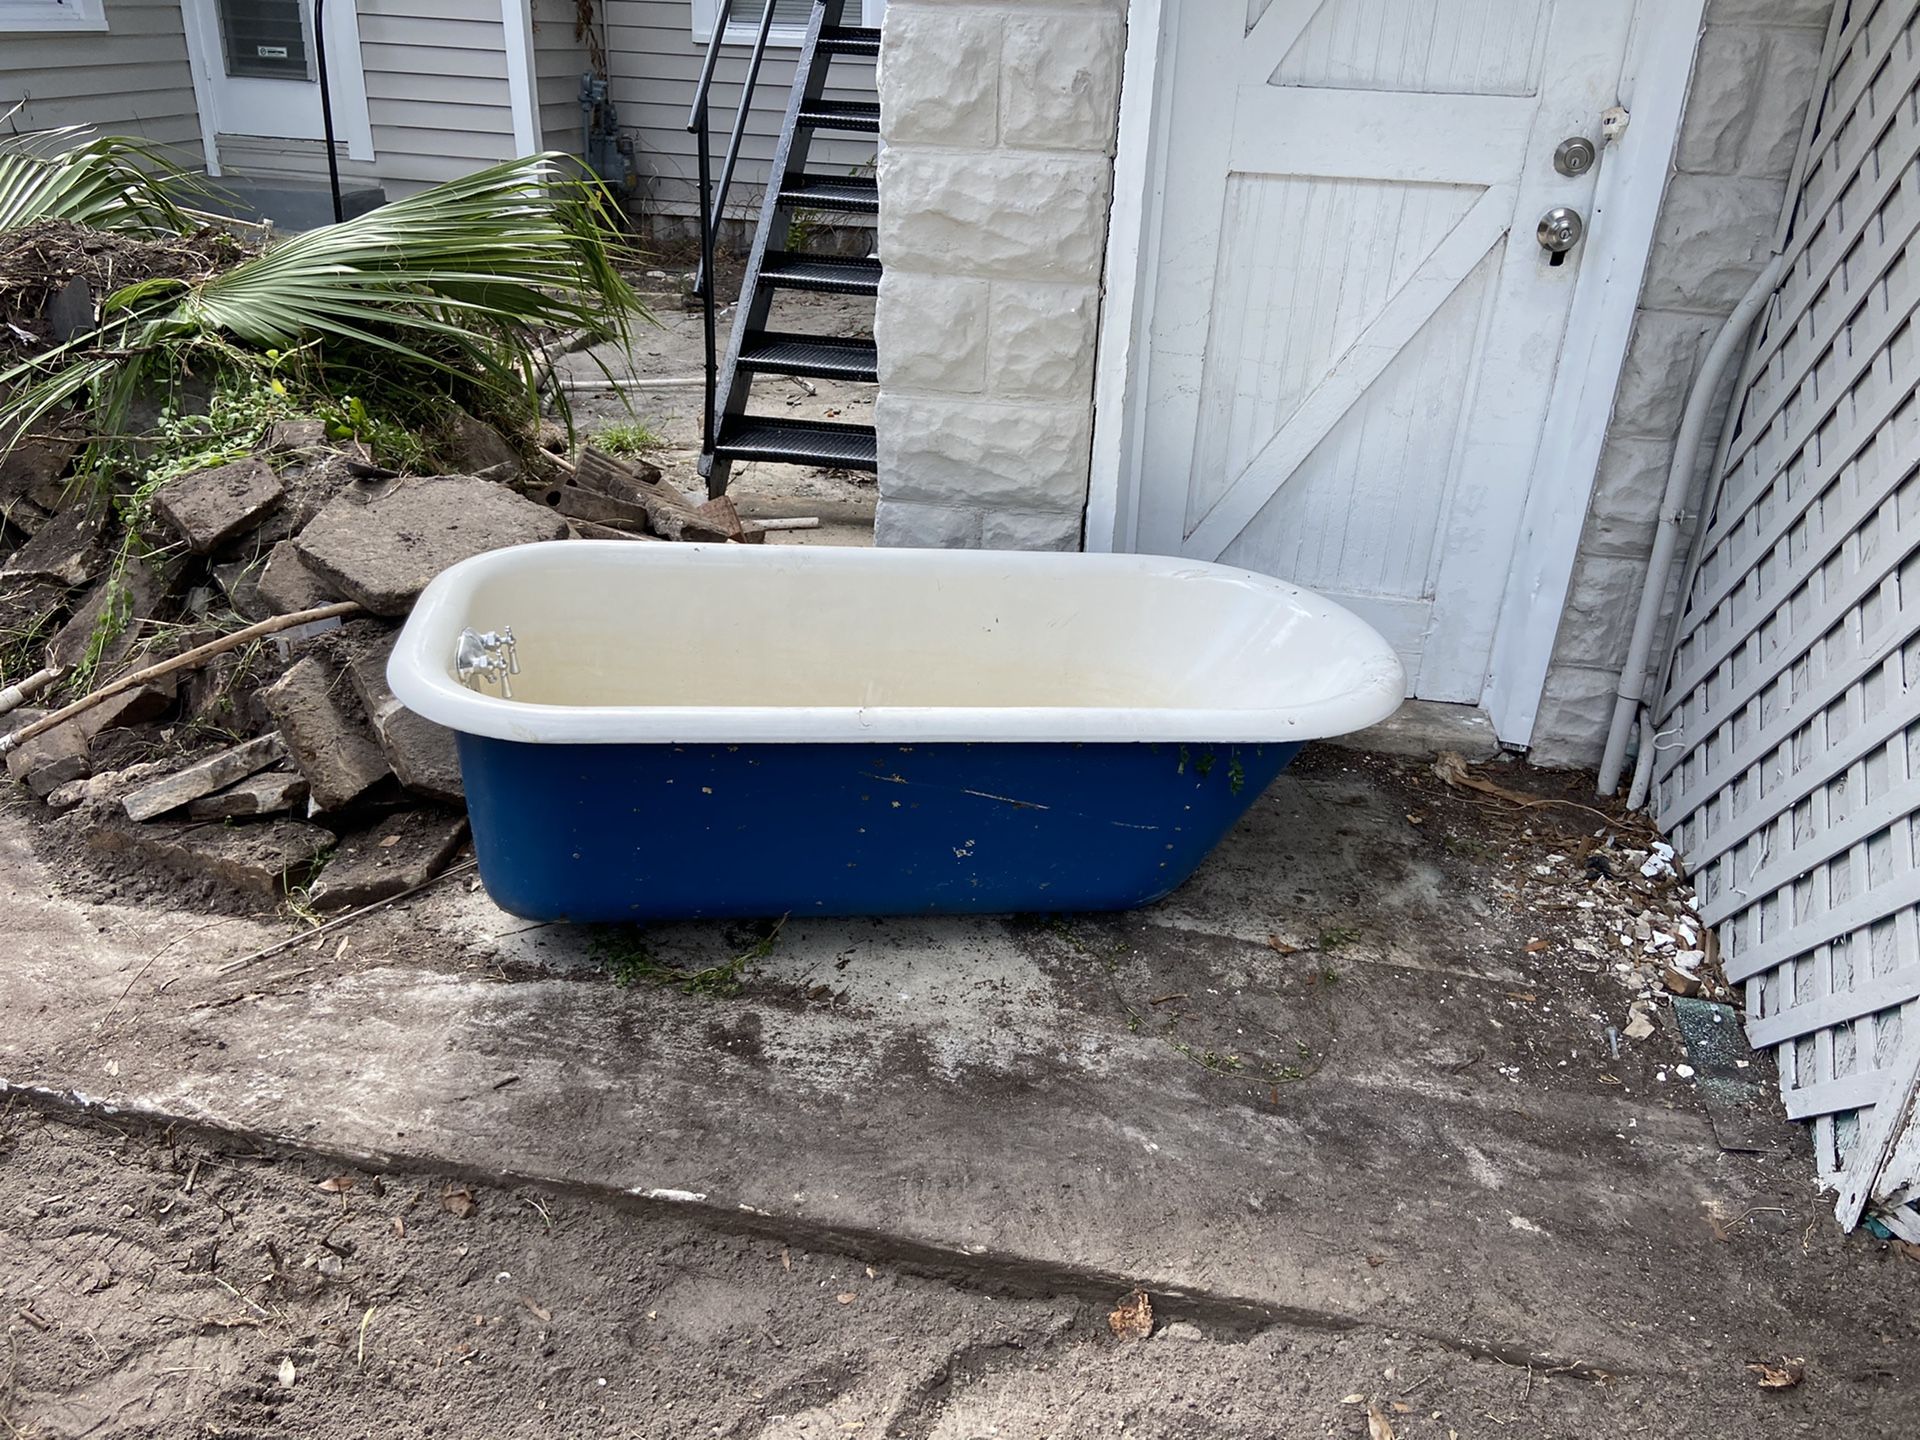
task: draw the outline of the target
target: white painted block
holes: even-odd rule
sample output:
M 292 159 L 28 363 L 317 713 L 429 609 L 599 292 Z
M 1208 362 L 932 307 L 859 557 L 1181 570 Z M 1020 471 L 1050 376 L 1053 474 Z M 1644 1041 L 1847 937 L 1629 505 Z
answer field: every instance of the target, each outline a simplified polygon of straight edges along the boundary
M 964 398 L 944 398 L 883 391 L 875 407 L 882 495 L 929 504 L 1079 512 L 1085 501 L 1091 442 L 1089 407 L 992 403 Z
M 1012 17 L 1005 24 L 1003 44 L 1004 80 L 1001 89 L 1001 135 L 1006 145 L 1110 152 L 1115 134 L 1124 30 L 1118 14 L 1087 12 Z
M 990 7 L 967 5 L 933 6 L 898 4 L 889 7 L 883 34 L 878 83 L 884 140 L 888 143 L 992 146 L 997 135 L 1002 23 L 1001 13 Z
M 1071 551 L 1082 549 L 1082 516 L 1080 512 L 1065 513 L 994 510 L 981 515 L 981 543 L 984 548 Z
M 939 152 L 896 145 L 884 149 L 879 168 L 881 192 L 880 247 L 887 264 L 916 270 L 1024 279 L 1097 281 L 1102 256 L 1111 164 L 1107 157 L 1021 152 Z
M 923 504 L 898 500 L 883 495 L 876 508 L 875 543 L 881 546 L 935 548 L 980 548 L 981 516 L 977 509 Z
M 957 393 L 978 393 L 986 387 L 988 362 L 989 281 L 929 274 L 889 267 L 883 273 L 874 324 L 882 386 Z
M 1004 396 L 1067 400 L 1091 404 L 1098 291 L 1093 285 L 1070 285 L 993 282 L 986 369 L 994 393 Z

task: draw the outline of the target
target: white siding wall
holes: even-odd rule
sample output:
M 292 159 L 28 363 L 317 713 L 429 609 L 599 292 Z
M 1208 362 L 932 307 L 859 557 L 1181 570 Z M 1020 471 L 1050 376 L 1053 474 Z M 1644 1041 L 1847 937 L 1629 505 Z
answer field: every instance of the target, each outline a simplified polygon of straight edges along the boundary
M 577 155 L 581 152 L 579 94 L 579 77 L 588 67 L 586 44 L 574 36 L 574 5 L 567 0 L 536 0 L 533 9 L 537 107 L 540 117 L 544 149 Z
M 0 113 L 24 98 L 29 103 L 11 122 L 18 129 L 40 129 L 85 123 L 107 132 L 137 136 L 179 149 L 179 159 L 196 166 L 202 162 L 202 149 L 179 0 L 106 0 L 107 31 L 56 33 L 0 32 Z
M 512 157 L 515 150 L 510 96 L 506 78 L 503 29 L 498 6 L 487 0 L 359 0 L 360 35 L 376 161 L 373 169 L 392 199 Z
M 600 0 L 607 27 L 611 89 L 624 128 L 638 133 L 637 165 L 645 204 L 666 213 L 691 213 L 697 172 L 693 139 L 684 128 L 705 50 L 693 40 L 691 0 Z M 791 49 L 770 48 L 761 72 L 729 208 L 742 215 L 755 214 L 795 69 Z M 745 46 L 727 52 L 717 73 L 713 95 L 716 167 L 737 105 L 749 51 Z M 822 136 L 813 146 L 808 168 L 818 172 L 845 172 L 873 165 L 873 142 Z M 872 63 L 835 60 L 835 87 L 828 91 L 831 98 L 872 101 L 876 96 Z M 758 15 L 754 0 L 736 0 L 736 13 Z M 858 0 L 847 0 L 847 24 L 858 24 Z

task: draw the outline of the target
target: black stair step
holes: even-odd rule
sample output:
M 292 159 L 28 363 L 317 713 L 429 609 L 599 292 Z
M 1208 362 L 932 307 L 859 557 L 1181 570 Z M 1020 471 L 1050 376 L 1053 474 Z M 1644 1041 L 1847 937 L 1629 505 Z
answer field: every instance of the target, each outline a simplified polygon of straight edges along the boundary
M 873 213 L 879 209 L 877 182 L 873 177 L 852 176 L 842 177 L 802 173 L 788 175 L 780 188 L 780 200 L 785 203 L 816 208 Z
M 821 99 L 802 103 L 799 113 L 799 122 L 813 127 L 845 131 L 877 134 L 880 126 L 880 108 L 878 102 L 850 101 L 837 101 Z
M 759 461 L 812 465 L 869 471 L 877 471 L 877 443 L 874 427 L 795 419 L 775 419 L 752 416 L 727 417 L 715 447 L 716 456 L 735 461 Z
M 877 381 L 877 352 L 872 339 L 767 332 L 748 336 L 739 356 L 739 366 L 743 369 L 849 381 Z
M 823 54 L 865 57 L 878 57 L 881 34 L 879 28 L 854 27 L 822 27 L 817 45 L 817 52 Z
M 881 275 L 881 263 L 878 259 L 769 252 L 763 259 L 759 273 L 761 282 L 786 289 L 869 295 L 876 295 Z

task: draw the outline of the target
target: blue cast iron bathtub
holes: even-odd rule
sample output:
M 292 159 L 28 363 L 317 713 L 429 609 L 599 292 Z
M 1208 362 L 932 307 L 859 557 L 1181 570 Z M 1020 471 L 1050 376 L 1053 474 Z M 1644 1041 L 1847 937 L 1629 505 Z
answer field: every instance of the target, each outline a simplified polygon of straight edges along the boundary
M 456 732 L 482 879 L 497 904 L 526 918 L 605 921 L 713 916 L 832 915 L 1119 909 L 1154 902 L 1184 881 L 1303 744 L 1384 720 L 1403 698 L 1404 674 L 1388 643 L 1350 612 L 1298 587 L 1219 565 L 1147 556 L 570 541 L 500 550 L 459 563 L 432 581 L 408 621 L 388 667 L 392 689 L 408 707 Z

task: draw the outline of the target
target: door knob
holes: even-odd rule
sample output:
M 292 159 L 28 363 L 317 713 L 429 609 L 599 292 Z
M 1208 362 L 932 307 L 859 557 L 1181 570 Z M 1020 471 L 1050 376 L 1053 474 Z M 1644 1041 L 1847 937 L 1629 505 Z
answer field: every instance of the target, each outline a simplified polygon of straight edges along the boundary
M 1536 232 L 1536 237 L 1541 247 L 1551 255 L 1551 264 L 1560 265 L 1566 252 L 1578 244 L 1583 234 L 1584 226 L 1579 214 L 1570 208 L 1560 205 L 1549 210 L 1541 217 Z

